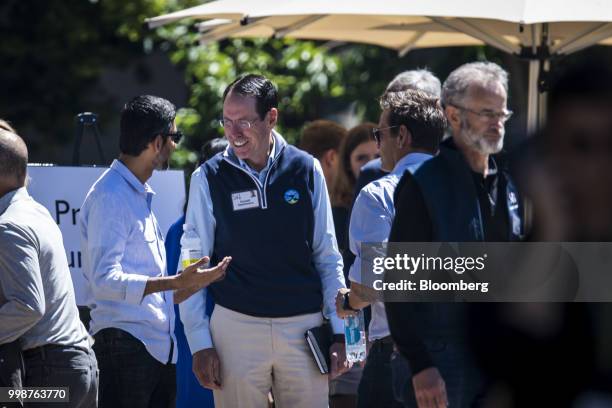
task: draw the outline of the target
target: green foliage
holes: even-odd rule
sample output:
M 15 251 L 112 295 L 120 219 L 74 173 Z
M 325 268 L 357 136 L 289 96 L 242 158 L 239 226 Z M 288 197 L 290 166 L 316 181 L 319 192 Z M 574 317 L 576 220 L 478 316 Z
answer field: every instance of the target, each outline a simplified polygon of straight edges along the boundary
M 169 52 L 171 60 L 185 71 L 186 83 L 190 90 L 189 108 L 179 114 L 178 123 L 187 136 L 182 148 L 196 152 L 209 139 L 223 136 L 223 129 L 217 124 L 222 114 L 222 97 L 225 87 L 238 76 L 247 73 L 260 73 L 271 79 L 279 89 L 279 130 L 290 143 L 296 143 L 304 126 L 309 122 L 346 109 L 352 104 L 358 121 L 378 121 L 380 110 L 377 100 L 390 80 L 398 73 L 404 70 L 427 66 L 435 72 L 441 71 L 447 74 L 448 58 L 443 57 L 446 52 L 456 61 L 468 60 L 476 58 L 477 48 L 460 48 L 439 50 L 424 62 L 418 55 L 424 53 L 421 49 L 400 59 L 394 51 L 371 46 L 347 44 L 332 50 L 324 43 L 286 39 L 234 39 L 200 45 L 197 33 L 187 30 L 195 24 L 188 21 L 178 25 L 159 28 L 157 34 L 166 41 L 160 46 Z M 177 166 L 184 158 L 180 156 L 173 161 Z
M 154 33 L 143 26 L 144 19 L 167 11 L 173 8 L 182 8 L 193 2 L 168 0 L 48 0 L 44 1 L 26 0 L 5 0 L 0 5 L 0 53 L 2 65 L 0 72 L 0 116 L 11 121 L 18 128 L 32 128 L 43 137 L 36 143 L 29 139 L 30 150 L 38 150 L 66 142 L 73 137 L 73 116 L 85 108 L 98 112 L 102 119 L 112 116 L 116 112 L 109 112 L 109 97 L 97 82 L 103 69 L 111 67 L 124 67 L 132 64 L 145 54 L 143 44 L 150 43 Z
M 188 107 L 179 112 L 178 123 L 188 136 L 174 160 L 176 165 L 189 168 L 196 161 L 197 153 L 205 141 L 223 134 L 218 122 L 222 111 L 222 93 L 226 86 L 239 75 L 249 72 L 262 73 L 277 84 L 280 95 L 280 130 L 290 143 L 296 143 L 304 124 L 352 106 L 360 120 L 377 121 L 379 113 L 377 98 L 394 75 L 406 69 L 428 66 L 443 79 L 458 63 L 484 56 L 497 55 L 488 48 L 461 48 L 438 50 L 417 50 L 400 59 L 393 51 L 370 46 L 346 45 L 334 48 L 322 42 L 287 40 L 227 40 L 202 46 L 191 28 L 194 22 L 187 22 L 151 31 L 142 24 L 146 18 L 200 4 L 201 0 L 50 0 L 43 2 L 32 0 L 5 0 L 0 3 L 0 53 L 2 65 L 0 72 L 0 117 L 10 120 L 19 129 L 32 129 L 40 138 L 27 140 L 32 156 L 44 160 L 52 152 L 69 149 L 67 142 L 73 138 L 75 114 L 86 109 L 98 113 L 103 125 L 117 120 L 117 101 L 111 100 L 112 90 L 103 88 L 98 81 L 102 72 L 110 68 L 133 68 L 145 84 L 149 68 L 141 62 L 145 54 L 155 49 L 163 50 L 172 61 L 184 71 L 189 93 Z
M 184 144 L 185 148 L 196 151 L 209 139 L 223 136 L 223 132 L 217 121 L 222 117 L 222 98 L 224 89 L 238 76 L 245 73 L 260 73 L 271 79 L 278 86 L 280 118 L 278 129 L 290 143 L 296 143 L 305 122 L 319 118 L 324 114 L 321 102 L 326 99 L 343 97 L 345 93 L 341 70 L 342 62 L 338 56 L 328 53 L 326 49 L 312 42 L 291 40 L 248 40 L 236 39 L 203 45 L 197 44 L 197 34 L 187 32 L 185 25 L 158 29 L 158 34 L 169 42 L 162 46 L 170 49 L 171 60 L 185 70 L 186 82 L 190 90 L 189 109 L 182 110 L 178 117 L 178 124 L 188 136 Z

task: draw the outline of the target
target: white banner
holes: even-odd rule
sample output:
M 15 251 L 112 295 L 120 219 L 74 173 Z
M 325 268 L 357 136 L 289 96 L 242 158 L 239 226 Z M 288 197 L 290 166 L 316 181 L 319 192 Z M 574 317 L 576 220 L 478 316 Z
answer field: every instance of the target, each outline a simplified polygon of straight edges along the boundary
M 81 271 L 82 263 L 80 247 L 80 234 L 78 224 L 78 213 L 87 193 L 95 181 L 106 171 L 108 167 L 81 167 L 41 166 L 31 165 L 27 167 L 30 180 L 28 191 L 33 198 L 47 208 L 61 230 L 74 285 L 78 305 L 84 305 L 83 293 L 79 289 L 84 284 Z M 185 192 L 184 175 L 182 170 L 170 170 L 166 171 L 155 171 L 152 177 L 148 182 L 156 193 L 152 202 L 152 207 L 163 233 L 166 234 L 167 230 L 182 215 L 182 211 L 185 200 Z

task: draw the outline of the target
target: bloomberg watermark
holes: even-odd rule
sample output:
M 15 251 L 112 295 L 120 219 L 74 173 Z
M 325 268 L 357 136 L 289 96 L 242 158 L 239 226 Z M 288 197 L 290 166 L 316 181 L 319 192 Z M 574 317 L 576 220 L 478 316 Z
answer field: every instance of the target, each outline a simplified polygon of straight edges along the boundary
M 467 301 L 472 302 L 564 302 L 571 301 L 594 302 L 612 302 L 612 243 L 541 242 L 537 243 L 439 243 L 370 243 L 361 245 L 361 283 L 373 289 L 381 300 L 403 302 Z

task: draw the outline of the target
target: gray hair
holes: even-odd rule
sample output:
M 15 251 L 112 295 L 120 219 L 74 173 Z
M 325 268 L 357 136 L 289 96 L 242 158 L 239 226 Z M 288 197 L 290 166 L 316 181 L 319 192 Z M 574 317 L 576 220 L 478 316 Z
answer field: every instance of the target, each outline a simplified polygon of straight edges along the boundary
M 397 75 L 388 85 L 385 92 L 400 92 L 409 89 L 419 90 L 427 93 L 439 99 L 441 92 L 441 81 L 427 69 L 418 69 L 416 70 L 411 70 L 405 71 Z
M 495 83 L 501 84 L 507 93 L 508 89 L 508 73 L 497 64 L 490 62 L 475 62 L 462 65 L 450 73 L 448 77 L 445 81 L 442 88 L 441 100 L 442 106 L 446 107 L 448 104 L 461 103 L 467 94 L 468 88 L 472 85 L 479 85 L 485 87 Z

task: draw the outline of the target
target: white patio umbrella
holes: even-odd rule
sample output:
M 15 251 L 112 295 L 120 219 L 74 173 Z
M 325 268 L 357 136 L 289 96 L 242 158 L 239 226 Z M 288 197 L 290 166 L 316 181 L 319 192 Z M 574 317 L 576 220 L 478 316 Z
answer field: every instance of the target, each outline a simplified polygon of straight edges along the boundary
M 286 37 L 317 40 L 331 40 L 372 44 L 397 50 L 402 55 L 414 48 L 487 44 L 514 55 L 529 59 L 528 117 L 527 122 L 528 131 L 533 132 L 545 117 L 545 96 L 539 92 L 538 82 L 544 72 L 549 70 L 551 59 L 572 53 L 598 43 L 612 45 L 612 7 L 607 0 L 545 0 L 358 0 L 220 0 L 147 20 L 150 28 L 187 18 L 207 20 L 199 25 L 204 43 L 232 37 Z

